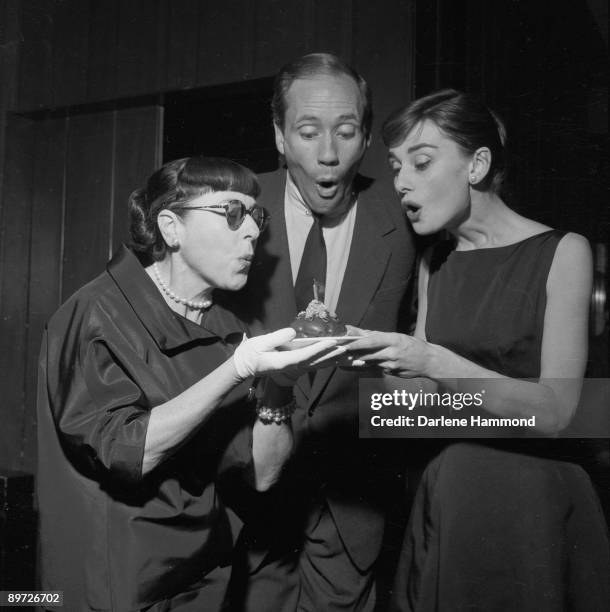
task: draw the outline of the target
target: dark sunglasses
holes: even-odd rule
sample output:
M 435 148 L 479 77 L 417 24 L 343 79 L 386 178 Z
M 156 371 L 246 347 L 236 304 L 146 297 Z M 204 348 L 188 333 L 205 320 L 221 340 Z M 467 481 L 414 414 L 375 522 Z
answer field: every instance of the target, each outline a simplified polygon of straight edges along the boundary
M 238 200 L 229 200 L 216 205 L 202 206 L 182 206 L 172 207 L 184 210 L 200 210 L 209 211 L 218 214 L 224 214 L 229 228 L 234 231 L 241 227 L 247 215 L 250 215 L 258 227 L 260 232 L 264 231 L 268 224 L 270 216 L 265 208 L 255 205 L 248 209 L 242 201 Z

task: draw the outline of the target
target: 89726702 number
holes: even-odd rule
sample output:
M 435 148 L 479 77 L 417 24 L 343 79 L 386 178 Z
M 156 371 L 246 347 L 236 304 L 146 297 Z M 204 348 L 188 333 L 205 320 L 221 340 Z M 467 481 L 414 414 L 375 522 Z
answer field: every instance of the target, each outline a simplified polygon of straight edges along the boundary
M 58 607 L 63 606 L 63 591 L 27 591 L 0 591 L 0 607 L 16 607 L 36 605 L 43 605 L 46 607 Z

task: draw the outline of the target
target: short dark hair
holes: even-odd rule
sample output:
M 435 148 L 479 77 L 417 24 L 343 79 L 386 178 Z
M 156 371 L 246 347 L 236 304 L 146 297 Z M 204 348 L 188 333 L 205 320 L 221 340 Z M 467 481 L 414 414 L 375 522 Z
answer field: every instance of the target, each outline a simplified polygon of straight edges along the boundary
M 305 79 L 321 75 L 329 75 L 333 76 L 344 75 L 354 80 L 360 92 L 363 110 L 362 127 L 364 134 L 368 137 L 371 131 L 372 119 L 372 93 L 366 81 L 359 73 L 337 56 L 329 53 L 311 53 L 303 56 L 283 66 L 275 77 L 272 101 L 271 103 L 273 122 L 282 130 L 284 129 L 286 106 L 286 94 L 293 82 L 298 79 Z
M 490 148 L 492 160 L 490 170 L 481 185 L 495 192 L 499 192 L 506 175 L 506 129 L 500 117 L 485 105 L 478 96 L 451 89 L 443 89 L 416 100 L 392 113 L 382 125 L 382 138 L 387 147 L 398 147 L 415 128 L 426 120 L 432 121 L 441 131 L 455 142 L 466 152 L 473 153 L 480 147 Z
M 260 188 L 256 175 L 249 169 L 231 160 L 223 158 L 197 156 L 168 162 L 150 176 L 144 188 L 134 190 L 129 199 L 130 241 L 129 246 L 146 261 L 159 261 L 165 257 L 168 247 L 163 238 L 157 224 L 158 215 L 162 210 L 171 209 L 174 204 L 187 202 L 207 193 L 219 191 L 235 191 L 257 198 L 260 193 Z M 176 208 L 175 212 L 180 215 L 185 214 L 183 210 Z

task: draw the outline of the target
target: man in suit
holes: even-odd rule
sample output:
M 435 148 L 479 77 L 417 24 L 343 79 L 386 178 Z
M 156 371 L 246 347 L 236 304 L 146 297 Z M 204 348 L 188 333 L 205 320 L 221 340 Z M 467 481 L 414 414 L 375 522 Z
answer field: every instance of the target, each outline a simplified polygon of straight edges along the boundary
M 241 304 L 269 330 L 288 326 L 303 305 L 298 285 L 313 233 L 317 230 L 325 269 L 321 286 L 326 306 L 344 322 L 366 329 L 396 330 L 414 260 L 414 249 L 404 216 L 392 189 L 357 174 L 370 140 L 372 116 L 370 89 L 362 77 L 333 54 L 309 54 L 283 67 L 276 78 L 272 107 L 276 144 L 288 168 L 260 176 L 262 195 L 258 202 L 271 213 L 270 227 L 260 242 Z M 405 467 L 389 457 L 390 441 L 358 440 L 358 374 L 355 369 L 327 368 L 300 378 L 293 389 L 298 407 L 292 418 L 296 446 L 291 460 L 285 468 L 280 485 L 248 520 L 241 540 L 249 549 L 249 581 L 235 609 L 272 612 L 353 610 L 372 611 L 375 604 L 373 567 L 381 549 L 385 509 L 391 494 L 400 495 L 394 476 Z

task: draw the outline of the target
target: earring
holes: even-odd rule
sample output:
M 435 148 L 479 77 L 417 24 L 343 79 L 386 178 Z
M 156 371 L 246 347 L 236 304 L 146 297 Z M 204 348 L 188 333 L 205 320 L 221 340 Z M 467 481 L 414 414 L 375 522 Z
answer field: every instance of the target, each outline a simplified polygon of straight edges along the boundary
M 471 184 L 475 183 L 476 179 L 475 175 L 470 175 L 469 180 L 469 181 Z

